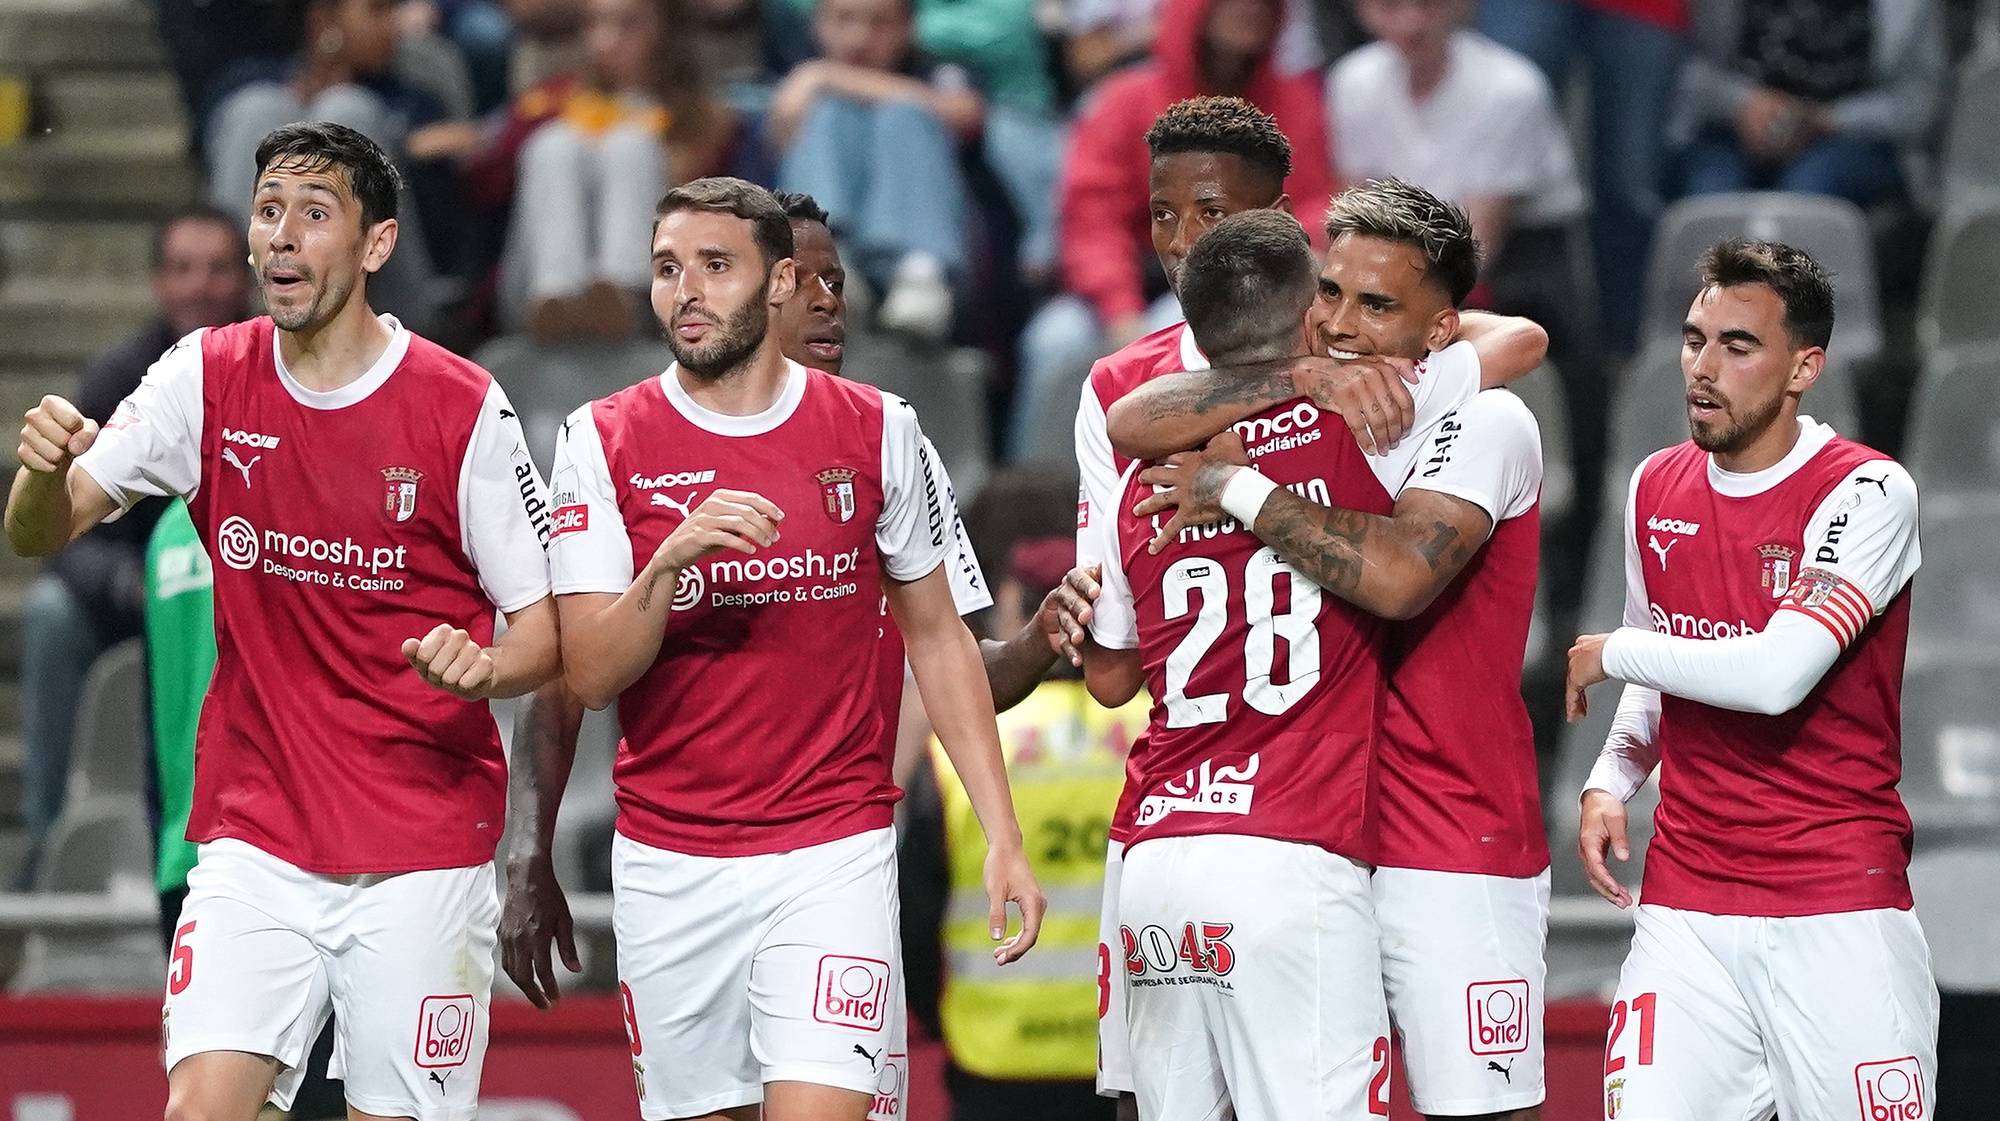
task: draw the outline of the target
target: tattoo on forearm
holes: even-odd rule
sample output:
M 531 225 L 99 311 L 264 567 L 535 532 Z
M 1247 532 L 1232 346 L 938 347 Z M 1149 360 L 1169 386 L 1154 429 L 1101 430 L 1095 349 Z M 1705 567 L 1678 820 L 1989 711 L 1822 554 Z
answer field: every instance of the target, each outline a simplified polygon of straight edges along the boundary
M 1363 568 L 1363 556 L 1370 530 L 1370 516 L 1345 509 L 1321 507 L 1280 490 L 1270 496 L 1253 530 L 1310 579 L 1344 598 L 1359 586 Z
M 1271 406 L 1296 396 L 1289 362 L 1271 362 L 1212 370 L 1196 376 L 1180 375 L 1173 379 L 1179 385 L 1138 397 L 1143 415 L 1148 422 L 1206 412 L 1217 407 L 1251 405 Z
M 1449 569 L 1455 572 L 1465 561 L 1467 551 L 1460 546 L 1458 529 L 1444 522 L 1434 522 L 1429 534 L 1419 547 L 1419 551 L 1433 572 Z
M 637 601 L 640 611 L 644 612 L 649 610 L 657 585 L 666 574 L 666 570 L 656 570 L 649 578 L 640 591 Z

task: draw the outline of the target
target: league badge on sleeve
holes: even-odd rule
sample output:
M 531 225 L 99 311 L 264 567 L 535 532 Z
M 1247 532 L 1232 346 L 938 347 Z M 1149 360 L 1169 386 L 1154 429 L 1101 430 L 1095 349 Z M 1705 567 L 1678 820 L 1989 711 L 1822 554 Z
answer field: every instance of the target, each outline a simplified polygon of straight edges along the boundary
M 852 469 L 835 467 L 818 472 L 816 476 L 821 485 L 825 511 L 836 524 L 845 524 L 854 517 L 857 507 L 853 481 L 857 473 Z
M 389 467 L 381 470 L 386 481 L 384 513 L 395 523 L 407 522 L 416 512 L 419 481 L 424 477 L 423 472 L 407 467 Z

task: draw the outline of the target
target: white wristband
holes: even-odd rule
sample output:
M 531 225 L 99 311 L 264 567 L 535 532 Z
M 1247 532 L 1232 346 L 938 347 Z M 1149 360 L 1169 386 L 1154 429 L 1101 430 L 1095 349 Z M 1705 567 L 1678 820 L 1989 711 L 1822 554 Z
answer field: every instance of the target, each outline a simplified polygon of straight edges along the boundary
M 1278 488 L 1275 483 L 1252 468 L 1244 467 L 1235 472 L 1221 493 L 1220 502 L 1222 509 L 1247 529 L 1254 529 L 1255 521 L 1270 493 Z

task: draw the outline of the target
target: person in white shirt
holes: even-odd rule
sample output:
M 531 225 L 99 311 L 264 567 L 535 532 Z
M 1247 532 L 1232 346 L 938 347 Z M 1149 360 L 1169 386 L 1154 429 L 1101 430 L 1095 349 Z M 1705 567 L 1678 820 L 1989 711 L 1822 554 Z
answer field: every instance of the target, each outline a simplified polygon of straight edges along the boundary
M 1532 61 L 1469 28 L 1472 0 L 1356 0 L 1361 23 L 1378 40 L 1346 54 L 1329 72 L 1327 117 L 1344 177 L 1350 181 L 1394 177 L 1415 182 L 1465 209 L 1487 257 L 1473 305 L 1536 320 L 1548 330 L 1550 359 L 1562 379 L 1577 486 L 1572 540 L 1551 556 L 1582 556 L 1591 518 L 1599 506 L 1607 427 L 1607 369 L 1601 357 L 1582 221 L 1588 204 L 1552 89 Z

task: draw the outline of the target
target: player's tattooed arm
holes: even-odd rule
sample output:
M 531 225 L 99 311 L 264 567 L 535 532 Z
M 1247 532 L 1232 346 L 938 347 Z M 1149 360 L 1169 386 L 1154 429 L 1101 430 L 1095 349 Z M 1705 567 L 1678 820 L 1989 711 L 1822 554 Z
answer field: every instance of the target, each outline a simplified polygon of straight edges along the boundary
M 505 856 L 506 892 L 499 932 L 503 968 L 536 1007 L 547 1008 L 560 998 L 552 947 L 570 973 L 581 972 L 570 911 L 553 867 L 552 852 L 557 813 L 573 765 L 583 712 L 582 702 L 559 679 L 538 690 L 523 707 L 515 723 L 514 747 L 509 768 L 508 820 L 513 826 Z
M 1492 521 L 1481 507 L 1459 498 L 1431 491 L 1411 490 L 1398 502 L 1392 517 L 1318 505 L 1281 488 L 1271 492 L 1258 513 L 1253 531 L 1291 564 L 1326 589 L 1374 615 L 1401 620 L 1419 615 L 1455 579 L 1490 534 Z
M 1302 355 L 1286 360 L 1171 374 L 1144 384 L 1115 403 L 1107 414 L 1107 432 L 1115 451 L 1134 459 L 1154 459 L 1200 445 L 1238 421 L 1294 399 L 1304 398 L 1344 419 L 1365 452 L 1392 448 L 1415 424 L 1415 403 L 1407 384 L 1416 381 L 1415 365 L 1406 359 L 1371 356 L 1345 361 Z

